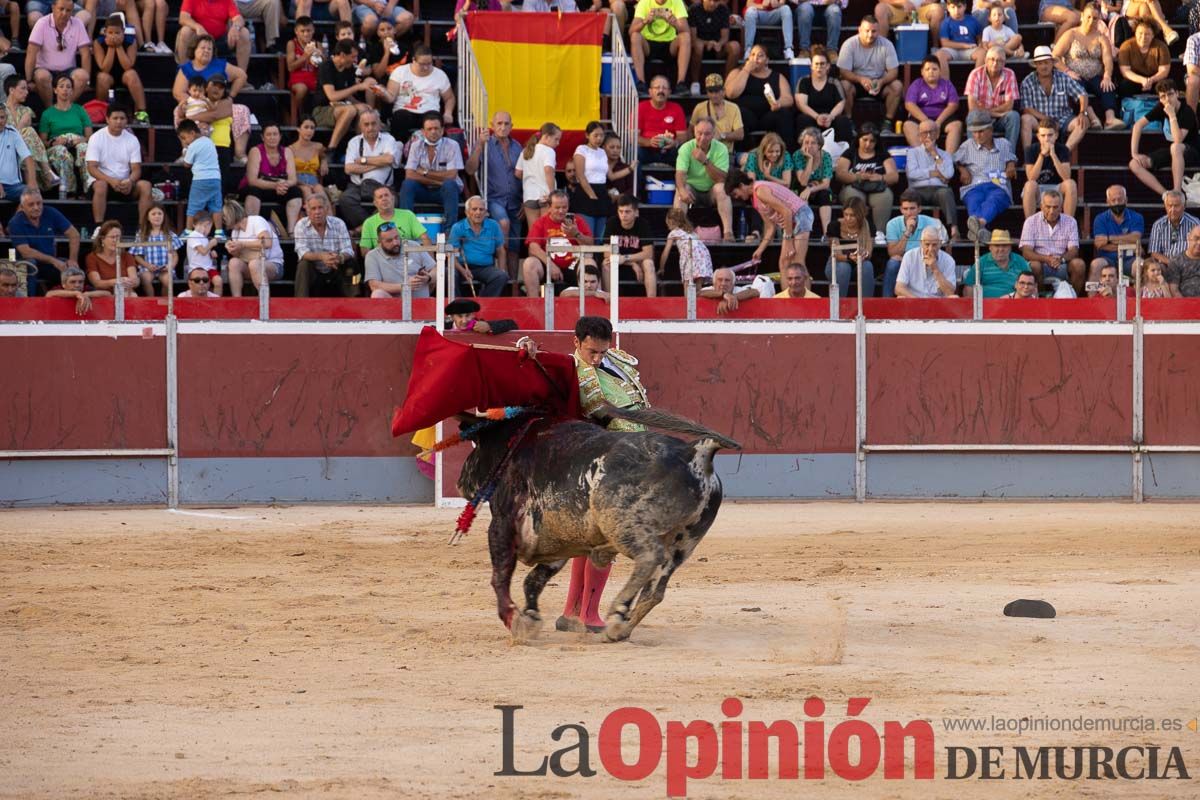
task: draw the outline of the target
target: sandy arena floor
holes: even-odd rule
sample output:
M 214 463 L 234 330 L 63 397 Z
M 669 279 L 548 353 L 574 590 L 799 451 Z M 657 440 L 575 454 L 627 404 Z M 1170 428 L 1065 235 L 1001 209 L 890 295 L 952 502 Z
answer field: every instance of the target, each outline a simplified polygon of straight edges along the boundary
M 601 770 L 596 738 L 605 715 L 624 704 L 645 707 L 661 721 L 720 720 L 725 696 L 743 699 L 742 720 L 804 722 L 803 700 L 812 694 L 825 698 L 827 731 L 844 719 L 847 697 L 871 698 L 861 718 L 871 721 L 929 719 L 936 735 L 936 779 L 850 783 L 829 773 L 825 781 L 704 780 L 689 783 L 690 797 L 1199 797 L 1200 735 L 1185 726 L 1200 713 L 1200 541 L 1196 506 L 1089 504 L 727 504 L 708 537 L 630 642 L 614 645 L 548 628 L 531 646 L 514 646 L 495 616 L 483 516 L 464 546 L 446 547 L 456 512 L 409 508 L 214 509 L 177 515 L 163 510 L 0 511 L 0 797 L 141 797 L 309 796 L 347 798 L 665 798 L 665 766 L 638 784 L 621 782 Z M 1191 781 L 945 780 L 947 746 L 1004 746 L 1011 779 L 1014 745 L 1146 745 L 1179 746 Z M 549 736 L 557 725 L 580 722 L 589 730 L 592 777 L 495 777 L 502 763 L 499 704 L 516 704 L 516 766 L 526 770 L 559 747 Z M 1038 733 L 947 731 L 945 717 L 1177 718 L 1185 727 L 1170 732 Z M 1019 597 L 1045 598 L 1059 609 L 1055 621 L 1005 618 L 1004 603 Z M 544 593 L 542 608 L 552 623 L 565 595 L 564 573 Z M 613 582 L 625 580 L 629 565 L 618 563 Z

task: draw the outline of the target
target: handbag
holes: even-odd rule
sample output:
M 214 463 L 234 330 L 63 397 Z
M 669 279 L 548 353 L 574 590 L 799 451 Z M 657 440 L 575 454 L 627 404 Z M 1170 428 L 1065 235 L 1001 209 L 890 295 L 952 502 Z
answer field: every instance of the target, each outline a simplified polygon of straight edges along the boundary
M 826 130 L 822 133 L 823 143 L 822 149 L 829 153 L 832 159 L 836 161 L 845 151 L 849 149 L 849 144 L 835 140 L 835 131 L 831 128 Z
M 1137 95 L 1123 99 L 1121 104 L 1122 118 L 1128 128 L 1132 128 L 1136 121 L 1145 116 L 1158 105 L 1156 97 L 1152 95 Z M 1144 132 L 1162 132 L 1162 122 L 1150 122 L 1144 128 Z
M 1181 188 L 1185 196 L 1185 207 L 1200 207 L 1200 172 L 1191 176 L 1184 176 L 1181 184 Z

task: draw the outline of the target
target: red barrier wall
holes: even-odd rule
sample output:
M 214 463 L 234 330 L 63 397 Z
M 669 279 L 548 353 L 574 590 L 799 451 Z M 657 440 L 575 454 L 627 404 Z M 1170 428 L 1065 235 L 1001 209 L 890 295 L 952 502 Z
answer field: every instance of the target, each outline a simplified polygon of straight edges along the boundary
M 1130 336 L 1060 335 L 964 335 L 912 334 L 867 336 L 867 441 L 873 444 L 1121 444 L 1130 442 L 1132 427 L 1132 345 Z
M 181 457 L 397 456 L 414 454 L 411 445 L 390 436 L 390 421 L 393 405 L 403 398 L 416 341 L 416 336 L 256 335 L 188 335 L 179 337 L 179 433 Z
M 2 380 L 4 409 L 0 426 L 0 449 L 141 449 L 166 447 L 165 341 L 162 336 L 147 338 L 128 336 L 108 338 L 28 335 L 20 337 L 4 337 L 5 361 Z
M 805 453 L 854 452 L 854 336 L 842 334 L 769 335 L 625 334 L 621 335 L 621 347 L 638 356 L 644 381 L 653 404 L 699 421 L 739 441 L 748 453 Z
M 1200 362 L 1197 358 L 1200 343 L 1195 336 L 1183 334 L 1173 335 L 1145 335 L 1143 348 L 1144 362 L 1144 436 L 1148 445 L 1200 445 Z

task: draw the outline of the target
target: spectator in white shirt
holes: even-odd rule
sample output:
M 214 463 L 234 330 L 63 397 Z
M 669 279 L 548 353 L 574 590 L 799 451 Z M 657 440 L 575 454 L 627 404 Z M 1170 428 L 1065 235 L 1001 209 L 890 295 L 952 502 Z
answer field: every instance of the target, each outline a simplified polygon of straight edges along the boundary
M 93 133 L 87 144 L 86 159 L 88 174 L 92 182 L 93 199 L 92 204 L 93 218 L 97 228 L 107 218 L 106 209 L 109 196 L 114 194 L 129 200 L 136 199 L 138 218 L 144 218 L 151 202 L 151 187 L 149 181 L 141 179 L 141 146 L 137 138 L 127 130 L 128 114 L 123 107 L 112 105 L 107 108 L 106 126 Z
M 450 124 L 453 120 L 456 98 L 446 73 L 433 65 L 432 51 L 425 45 L 418 45 L 413 52 L 412 64 L 403 65 L 392 71 L 382 94 L 393 108 L 390 120 L 390 130 L 396 141 L 405 142 L 412 133 L 422 128 L 424 117 L 430 112 L 439 112 L 443 123 Z
M 372 201 L 371 192 L 363 192 L 364 181 L 369 180 L 375 182 L 369 185 L 372 190 L 376 184 L 388 186 L 393 185 L 393 170 L 400 165 L 401 148 L 391 134 L 382 131 L 379 113 L 373 109 L 361 113 L 359 117 L 359 134 L 351 139 L 346 148 L 345 170 L 349 178 L 349 182 L 338 203 L 338 210 L 342 219 L 349 228 L 358 228 L 374 209 L 369 208 Z
M 921 233 L 920 246 L 908 251 L 902 259 L 896 285 L 896 296 L 903 298 L 935 298 L 955 296 L 957 279 L 956 265 L 952 257 L 940 249 L 942 242 L 940 233 L 934 227 L 927 227 Z

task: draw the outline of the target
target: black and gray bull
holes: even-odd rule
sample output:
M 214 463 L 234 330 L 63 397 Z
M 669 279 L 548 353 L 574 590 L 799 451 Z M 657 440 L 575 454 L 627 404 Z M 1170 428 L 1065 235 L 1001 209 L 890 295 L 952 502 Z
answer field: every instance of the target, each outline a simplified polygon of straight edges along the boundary
M 654 410 L 610 410 L 610 415 L 700 438 L 690 442 L 653 432 L 612 432 L 594 423 L 577 421 L 535 425 L 500 472 L 490 503 L 492 518 L 488 534 L 499 616 L 518 638 L 531 638 L 541 623 L 537 599 L 548 581 L 574 556 L 589 556 L 597 566 L 606 565 L 619 553 L 632 561 L 633 573 L 610 604 L 604 636 L 610 641 L 624 640 L 655 605 L 662 601 L 671 574 L 683 564 L 712 525 L 722 500 L 722 483 L 713 468 L 713 457 L 720 448 L 739 449 L 741 445 L 695 423 Z M 519 419 L 495 425 L 480 436 L 463 468 L 458 485 L 463 496 L 472 497 L 505 453 L 524 422 Z M 509 588 L 517 559 L 532 567 L 524 582 L 526 606 L 517 619 Z

